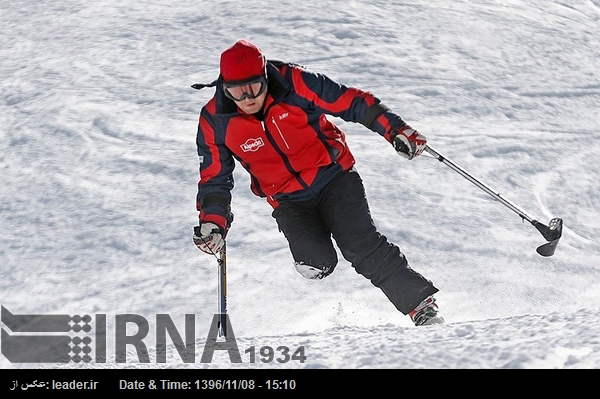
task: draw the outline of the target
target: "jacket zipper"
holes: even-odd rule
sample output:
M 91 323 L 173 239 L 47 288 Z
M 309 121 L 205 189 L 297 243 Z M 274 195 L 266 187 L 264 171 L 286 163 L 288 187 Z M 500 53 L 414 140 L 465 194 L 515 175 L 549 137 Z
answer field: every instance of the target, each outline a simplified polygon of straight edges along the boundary
M 278 132 L 286 147 L 289 151 L 290 148 L 283 134 L 276 121 L 274 117 L 272 117 L 272 121 Z

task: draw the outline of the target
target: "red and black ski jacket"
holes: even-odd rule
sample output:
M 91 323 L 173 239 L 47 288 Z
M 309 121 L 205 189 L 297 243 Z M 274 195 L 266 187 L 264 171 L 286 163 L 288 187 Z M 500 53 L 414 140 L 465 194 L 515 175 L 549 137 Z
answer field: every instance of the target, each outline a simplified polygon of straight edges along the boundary
M 325 117 L 331 115 L 349 121 L 361 123 L 391 142 L 390 134 L 394 128 L 405 125 L 404 121 L 386 107 L 371 93 L 342 85 L 321 74 L 311 72 L 297 65 L 270 60 L 267 64 L 268 90 L 262 117 L 243 113 L 234 102 L 223 95 L 221 78 L 211 84 L 217 87 L 215 95 L 201 110 L 197 139 L 197 144 L 200 166 L 200 179 L 198 183 L 197 206 L 201 223 L 212 222 L 221 227 L 225 235 L 233 218 L 230 207 L 235 159 L 249 172 L 251 179 L 251 190 L 256 195 L 265 198 L 275 209 L 281 201 L 310 199 L 315 197 L 335 175 L 352 167 L 355 160 L 346 142 L 344 132 Z

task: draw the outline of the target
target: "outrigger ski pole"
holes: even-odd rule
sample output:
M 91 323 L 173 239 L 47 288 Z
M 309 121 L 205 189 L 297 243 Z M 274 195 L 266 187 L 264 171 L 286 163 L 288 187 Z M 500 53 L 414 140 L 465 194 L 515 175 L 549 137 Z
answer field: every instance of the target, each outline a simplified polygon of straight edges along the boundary
M 516 213 L 523 219 L 531 223 L 543 236 L 548 242 L 538 247 L 537 251 L 540 255 L 548 257 L 554 254 L 559 241 L 562 235 L 563 220 L 560 218 L 552 218 L 547 226 L 532 218 L 523 211 L 485 184 L 478 180 L 462 168 L 437 151 L 426 145 L 425 150 L 441 162 L 445 164 L 484 191 Z
M 211 251 L 212 255 L 217 259 L 218 265 L 218 326 L 218 334 L 222 337 L 226 337 L 227 331 L 227 294 L 226 271 L 226 243 L 225 241 L 218 254 Z M 194 231 L 195 237 L 199 237 L 202 242 L 206 243 L 202 237 L 201 229 L 200 226 L 195 226 Z

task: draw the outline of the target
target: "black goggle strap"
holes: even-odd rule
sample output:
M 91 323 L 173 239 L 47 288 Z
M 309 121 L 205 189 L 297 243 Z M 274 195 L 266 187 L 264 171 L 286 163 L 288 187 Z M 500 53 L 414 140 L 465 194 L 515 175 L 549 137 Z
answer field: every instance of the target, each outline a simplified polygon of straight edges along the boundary
M 206 84 L 198 83 L 191 85 L 191 87 L 197 90 L 200 90 L 207 87 L 216 87 L 218 82 L 218 79 L 210 83 Z

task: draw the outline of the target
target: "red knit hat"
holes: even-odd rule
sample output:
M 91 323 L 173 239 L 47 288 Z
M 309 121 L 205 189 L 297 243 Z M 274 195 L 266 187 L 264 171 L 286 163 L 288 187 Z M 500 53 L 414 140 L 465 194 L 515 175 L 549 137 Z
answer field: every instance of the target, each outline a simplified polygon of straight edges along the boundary
M 223 52 L 220 59 L 220 72 L 225 82 L 240 81 L 255 77 L 258 77 L 264 74 L 266 62 L 264 57 L 260 48 L 244 39 L 237 41 L 234 45 Z

